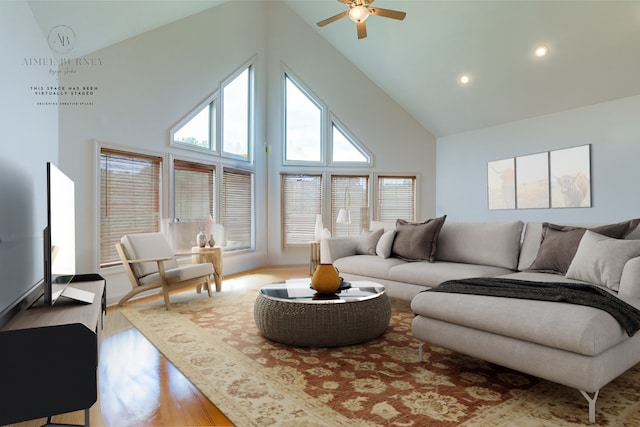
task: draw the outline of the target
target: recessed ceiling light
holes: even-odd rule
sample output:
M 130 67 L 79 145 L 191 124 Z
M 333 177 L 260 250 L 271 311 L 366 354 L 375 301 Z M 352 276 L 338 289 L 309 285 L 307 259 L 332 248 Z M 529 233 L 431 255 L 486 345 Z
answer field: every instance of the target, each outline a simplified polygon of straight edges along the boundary
M 549 51 L 548 47 L 542 45 L 537 47 L 536 47 L 534 52 L 536 57 L 542 58 L 548 55 Z
M 465 85 L 469 83 L 470 83 L 471 78 L 468 74 L 464 74 L 460 76 L 458 80 L 461 84 Z

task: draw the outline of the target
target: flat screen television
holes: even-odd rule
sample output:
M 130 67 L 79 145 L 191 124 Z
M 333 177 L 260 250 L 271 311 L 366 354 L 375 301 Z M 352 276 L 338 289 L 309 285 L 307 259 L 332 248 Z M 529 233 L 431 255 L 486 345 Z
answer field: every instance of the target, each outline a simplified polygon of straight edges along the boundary
M 48 161 L 47 166 L 47 225 L 44 231 L 44 304 L 53 305 L 62 294 L 75 275 L 75 187 L 74 182 L 54 165 Z
M 44 164 L 34 170 L 31 166 L 8 160 L 4 155 L 0 155 L 0 327 L 7 323 L 17 312 L 29 306 L 36 300 L 42 297 L 44 280 L 42 268 L 43 256 L 43 238 L 42 229 L 46 223 L 46 206 L 45 169 Z

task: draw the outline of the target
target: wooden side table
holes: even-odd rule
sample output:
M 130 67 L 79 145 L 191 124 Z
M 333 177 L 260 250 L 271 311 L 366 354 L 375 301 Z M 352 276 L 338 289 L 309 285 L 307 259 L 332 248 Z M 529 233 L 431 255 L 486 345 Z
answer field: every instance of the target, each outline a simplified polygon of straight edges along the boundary
M 314 274 L 316 269 L 320 262 L 320 241 L 309 241 L 310 249 L 310 277 Z
M 222 251 L 222 247 L 192 247 L 191 251 L 192 255 L 192 263 L 203 263 L 208 262 L 212 264 L 214 268 L 214 278 L 217 293 L 221 291 L 223 262 Z

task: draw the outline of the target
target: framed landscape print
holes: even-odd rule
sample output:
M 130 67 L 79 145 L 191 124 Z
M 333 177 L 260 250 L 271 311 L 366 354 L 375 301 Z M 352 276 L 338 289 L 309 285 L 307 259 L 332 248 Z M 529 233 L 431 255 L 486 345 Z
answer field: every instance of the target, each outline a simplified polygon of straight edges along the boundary
M 509 209 L 516 209 L 515 174 L 515 158 L 500 160 L 488 162 L 487 177 L 488 199 L 488 207 L 490 210 Z
M 550 153 L 550 168 L 551 208 L 577 207 L 591 207 L 591 201 L 590 152 L 590 144 L 576 147 L 552 151 Z
M 549 152 L 516 157 L 516 205 L 518 209 L 535 208 L 549 208 Z

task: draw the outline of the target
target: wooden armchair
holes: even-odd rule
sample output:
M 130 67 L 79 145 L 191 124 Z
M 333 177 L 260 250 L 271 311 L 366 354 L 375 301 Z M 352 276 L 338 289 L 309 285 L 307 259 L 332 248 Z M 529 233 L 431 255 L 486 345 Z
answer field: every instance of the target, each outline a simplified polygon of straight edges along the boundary
M 209 281 L 214 269 L 211 263 L 192 264 L 180 266 L 177 261 L 176 257 L 164 235 L 160 233 L 142 233 L 122 236 L 120 243 L 116 243 L 116 248 L 125 267 L 133 289 L 120 300 L 118 304 L 123 304 L 137 294 L 156 288 L 160 288 L 164 298 L 166 308 L 170 309 L 169 291 L 175 289 L 196 285 L 199 293 L 203 285 L 211 297 L 211 291 Z

